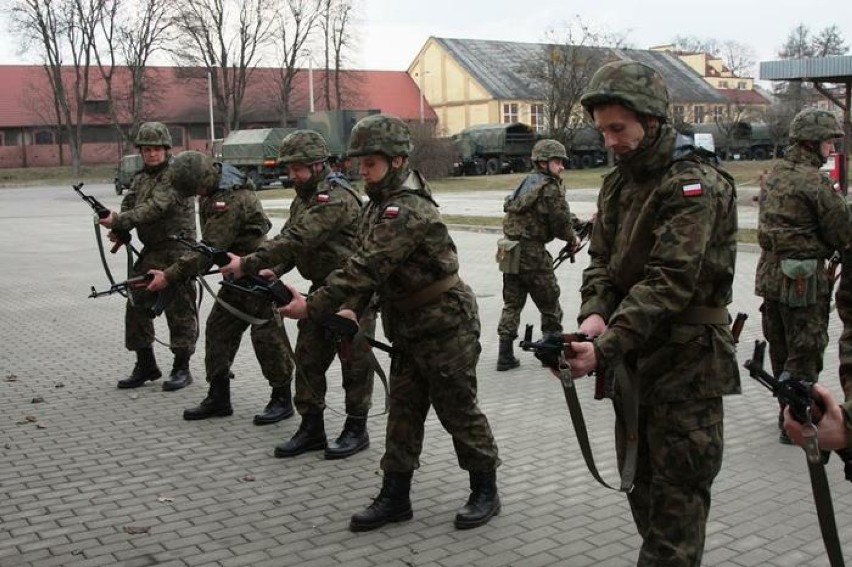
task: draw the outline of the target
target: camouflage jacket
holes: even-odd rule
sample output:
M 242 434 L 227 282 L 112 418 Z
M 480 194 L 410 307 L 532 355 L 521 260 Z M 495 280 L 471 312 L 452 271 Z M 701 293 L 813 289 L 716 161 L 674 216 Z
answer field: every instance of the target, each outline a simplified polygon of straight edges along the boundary
M 835 251 L 852 246 L 852 225 L 844 198 L 834 191 L 830 179 L 818 171 L 821 161 L 818 155 L 799 145 L 792 145 L 786 150 L 784 159 L 776 163 L 765 182 L 765 189 L 761 192 L 758 231 L 758 241 L 761 247 L 761 255 L 756 269 L 755 294 L 770 300 L 780 299 L 783 278 L 780 265 L 782 259 L 817 259 L 821 263 Z M 830 283 L 823 269 L 818 271 L 817 295 L 827 296 L 830 292 Z
M 112 228 L 117 231 L 128 231 L 135 228 L 139 239 L 146 248 L 175 248 L 179 245 L 168 240 L 169 236 L 181 234 L 186 238 L 194 240 L 196 236 L 196 224 L 194 198 L 182 198 L 169 184 L 166 176 L 168 164 L 162 166 L 144 169 L 133 178 L 131 189 L 122 204 L 122 212 L 118 214 Z
M 411 309 L 407 307 L 406 300 L 431 285 L 456 275 L 459 268 L 456 246 L 450 236 L 424 179 L 416 172 L 404 168 L 397 176 L 397 181 L 379 191 L 368 191 L 370 199 L 359 224 L 359 247 L 342 267 L 327 278 L 326 285 L 308 297 L 308 315 L 314 317 L 335 312 L 342 306 L 361 311 L 374 293 L 378 296 L 385 335 L 393 342 L 410 343 L 420 338 L 444 334 L 462 326 L 480 332 L 476 300 L 472 290 L 461 280 L 429 302 Z
M 647 404 L 705 398 L 740 392 L 740 384 L 733 339 L 728 324 L 691 324 L 682 320 L 697 308 L 724 308 L 731 302 L 736 254 L 737 219 L 736 196 L 733 179 L 712 161 L 690 148 L 676 148 L 676 135 L 668 126 L 663 126 L 661 135 L 653 145 L 621 163 L 606 177 L 598 198 L 598 216 L 590 238 L 590 264 L 583 275 L 580 321 L 596 312 L 607 322 L 607 330 L 594 342 L 599 368 L 605 371 L 622 362 L 638 380 L 641 403 Z
M 331 271 L 341 266 L 352 253 L 355 247 L 356 225 L 362 206 L 361 199 L 344 176 L 326 170 L 322 181 L 312 190 L 299 190 L 290 207 L 289 216 L 279 235 L 260 246 L 256 252 L 242 259 L 242 268 L 247 273 L 253 274 L 264 268 L 272 268 L 280 276 L 296 267 L 302 276 L 316 284 L 323 282 Z
M 556 238 L 572 243 L 576 238 L 573 226 L 578 222 L 576 216 L 571 213 L 560 178 L 537 172 L 526 177 L 518 188 L 506 197 L 504 204 L 503 232 L 507 239 L 520 241 L 520 271 L 551 271 L 553 259 L 544 245 Z
M 238 255 L 244 255 L 253 252 L 266 241 L 266 235 L 272 226 L 255 191 L 248 186 L 223 188 L 213 193 L 199 198 L 199 211 L 202 238 L 205 243 L 215 248 L 223 249 Z M 168 281 L 184 280 L 212 268 L 213 260 L 206 255 L 195 251 L 190 251 L 164 271 Z

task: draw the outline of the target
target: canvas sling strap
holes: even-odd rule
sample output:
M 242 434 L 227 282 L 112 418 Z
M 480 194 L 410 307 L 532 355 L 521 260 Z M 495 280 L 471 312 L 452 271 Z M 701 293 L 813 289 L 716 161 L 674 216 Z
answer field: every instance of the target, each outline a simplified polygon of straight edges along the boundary
M 828 482 L 825 470 L 823 456 L 817 443 L 816 430 L 808 414 L 808 423 L 803 425 L 804 443 L 803 447 L 805 452 L 811 485 L 821 533 L 831 567 L 844 567 L 844 560 L 835 521 L 835 516 Z
M 437 299 L 442 294 L 454 287 L 460 280 L 458 274 L 456 273 L 435 282 L 411 294 L 400 300 L 394 302 L 394 307 L 399 311 L 403 313 L 410 312 Z
M 621 482 L 619 488 L 615 488 L 603 480 L 596 467 L 580 403 L 578 399 L 570 365 L 565 358 L 563 349 L 559 355 L 559 379 L 562 386 L 572 422 L 587 468 L 598 483 L 607 488 L 627 493 L 632 492 L 637 463 L 638 449 L 638 421 L 639 395 L 622 363 L 613 369 L 616 381 L 619 383 L 623 407 L 622 410 L 625 423 L 625 458 L 620 472 Z

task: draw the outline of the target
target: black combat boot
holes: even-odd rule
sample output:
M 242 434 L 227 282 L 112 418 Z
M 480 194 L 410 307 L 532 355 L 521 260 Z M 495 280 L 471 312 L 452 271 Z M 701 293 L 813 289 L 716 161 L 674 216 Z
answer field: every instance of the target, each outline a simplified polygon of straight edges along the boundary
M 230 400 L 230 374 L 223 377 L 218 377 L 211 379 L 207 395 L 198 406 L 184 410 L 183 417 L 186 420 L 201 420 L 213 417 L 224 417 L 232 415 L 233 411 Z
M 506 371 L 518 367 L 520 364 L 519 360 L 513 355 L 513 339 L 505 339 L 501 338 L 499 341 L 499 353 L 497 363 L 497 371 Z
M 151 347 L 136 350 L 137 361 L 130 376 L 118 381 L 117 387 L 121 389 L 127 389 L 140 387 L 147 381 L 153 381 L 161 377 L 162 374 L 156 363 L 153 349 Z
M 466 504 L 456 515 L 454 524 L 457 529 L 468 529 L 477 527 L 485 524 L 494 516 L 500 513 L 501 505 L 496 483 L 496 471 L 488 472 L 470 472 L 470 483 L 471 493 Z
M 385 472 L 380 493 L 366 509 L 352 516 L 350 522 L 349 529 L 354 532 L 360 532 L 374 530 L 388 523 L 410 520 L 413 516 L 409 494 L 413 472 Z
M 181 389 L 192 383 L 193 379 L 189 369 L 189 361 L 192 353 L 187 349 L 177 349 L 173 352 L 175 356 L 172 370 L 168 379 L 163 383 L 162 388 L 165 391 L 173 391 Z
M 324 455 L 326 459 L 338 459 L 345 458 L 365 449 L 369 447 L 369 437 L 366 427 L 366 417 L 358 417 L 348 416 L 345 422 L 344 427 L 339 437 L 333 442 L 326 447 Z
M 327 440 L 325 435 L 323 417 L 322 413 L 313 412 L 303 415 L 301 423 L 296 433 L 290 440 L 275 447 L 274 456 L 278 458 L 284 458 L 296 456 L 308 451 L 325 449 Z
M 273 388 L 270 399 L 263 412 L 254 416 L 253 421 L 254 425 L 263 425 L 275 423 L 291 417 L 294 413 L 290 388 Z

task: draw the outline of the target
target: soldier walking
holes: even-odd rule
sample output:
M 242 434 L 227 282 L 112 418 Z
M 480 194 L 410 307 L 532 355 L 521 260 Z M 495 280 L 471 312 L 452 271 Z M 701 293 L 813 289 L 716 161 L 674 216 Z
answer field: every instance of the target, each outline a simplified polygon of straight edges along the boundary
M 591 263 L 583 274 L 580 330 L 596 338 L 593 342 L 573 343 L 569 363 L 576 378 L 594 370 L 615 381 L 616 445 L 620 470 L 629 474 L 634 469 L 633 488 L 627 496 L 642 543 L 637 563 L 640 567 L 696 567 L 701 564 L 713 480 L 721 468 L 723 448 L 723 396 L 740 392 L 740 382 L 727 305 L 731 302 L 737 242 L 736 194 L 732 178 L 719 165 L 713 154 L 695 148 L 667 124 L 669 96 L 663 77 L 651 67 L 632 61 L 616 61 L 598 69 L 581 101 L 616 157 L 616 169 L 605 177 L 598 199 L 598 211 L 590 242 Z
M 121 211 L 100 220 L 100 224 L 110 229 L 110 240 L 117 241 L 117 233 L 136 229 L 137 235 L 144 246 L 132 269 L 132 276 L 145 275 L 150 269 L 162 269 L 176 261 L 186 251 L 181 245 L 169 239 L 170 235 L 181 234 L 194 240 L 196 236 L 194 200 L 176 194 L 168 181 L 169 151 L 173 144 L 167 126 L 158 122 L 147 122 L 140 125 L 135 142 L 143 158 L 144 167 L 133 179 L 131 189 L 122 202 Z M 162 389 L 168 391 L 179 390 L 193 382 L 188 363 L 195 349 L 198 332 L 197 310 L 195 305 L 196 293 L 194 282 L 181 282 L 168 291 L 164 309 L 170 334 L 170 348 L 174 355 L 174 363 L 168 380 L 162 384 Z M 130 291 L 125 313 L 125 347 L 136 353 L 137 361 L 130 376 L 118 381 L 118 388 L 136 388 L 161 377 L 152 346 L 155 338 L 152 309 L 160 296 L 144 289 Z
M 536 170 L 525 178 L 517 189 L 507 196 L 504 204 L 503 237 L 498 243 L 498 258 L 503 276 L 503 309 L 498 325 L 499 347 L 497 370 L 503 371 L 518 367 L 520 363 L 513 353 L 513 341 L 517 338 L 521 313 L 529 295 L 541 313 L 541 330 L 544 335 L 561 335 L 563 313 L 559 304 L 560 290 L 554 271 L 552 256 L 544 246 L 556 237 L 576 247 L 579 243 L 573 227 L 578 223 L 576 216 L 571 214 L 560 175 L 568 160 L 564 146 L 556 140 L 538 140 L 530 154 Z
M 456 513 L 455 526 L 460 529 L 482 526 L 501 510 L 496 481 L 496 469 L 500 463 L 497 448 L 488 421 L 477 405 L 476 366 L 481 349 L 479 317 L 474 293 L 459 277 L 457 251 L 423 177 L 409 167 L 408 158 L 412 149 L 408 127 L 397 117 L 381 114 L 363 118 L 351 131 L 348 155 L 359 159 L 369 201 L 358 225 L 359 245 L 342 267 L 326 277 L 325 285 L 314 290 L 307 299 L 294 290 L 294 300 L 281 310 L 282 314 L 307 322 L 337 312 L 355 319 L 377 294 L 386 336 L 393 345 L 390 379 L 390 400 L 385 453 L 380 463 L 384 474 L 380 495 L 364 510 L 352 516 L 349 528 L 357 532 L 376 529 L 390 522 L 402 522 L 413 517 L 409 493 L 414 469 L 418 468 L 424 437 L 424 423 L 431 406 L 445 429 L 451 434 L 460 467 L 469 472 L 471 492 L 466 504 Z
M 272 316 L 270 302 L 222 286 L 217 295 L 217 299 L 207 319 L 205 330 L 205 368 L 209 388 L 206 396 L 197 407 L 185 410 L 183 416 L 186 421 L 233 415 L 230 394 L 231 367 L 246 329 L 250 327 L 251 341 L 262 372 L 272 388 L 270 399 L 263 411 L 255 415 L 253 420 L 256 425 L 276 423 L 293 415 L 291 385 L 294 362 L 287 346 L 286 332 Z M 199 196 L 199 208 L 203 242 L 210 247 L 242 255 L 255 251 L 266 239 L 266 235 L 272 227 L 252 186 L 241 171 L 228 163 L 216 163 L 198 151 L 186 151 L 177 155 L 169 170 L 170 183 L 182 197 Z M 163 270 L 149 270 L 154 279 L 148 285 L 149 291 L 158 291 L 205 273 L 213 266 L 213 258 L 199 251 L 191 251 Z M 266 322 L 251 324 L 247 318 Z M 235 313 L 241 313 L 248 317 L 242 318 Z
M 223 273 L 239 277 L 245 274 L 259 274 L 277 278 L 296 268 L 303 277 L 311 281 L 311 291 L 322 287 L 331 272 L 342 265 L 355 249 L 356 223 L 361 211 L 361 198 L 343 174 L 331 172 L 328 165 L 329 149 L 321 135 L 311 130 L 298 130 L 285 137 L 280 146 L 279 161 L 287 166 L 290 178 L 295 184 L 296 195 L 291 204 L 289 216 L 279 235 L 263 244 L 254 253 L 241 257 L 231 254 L 231 263 L 222 269 Z M 274 454 L 280 458 L 297 456 L 307 451 L 323 450 L 327 459 L 345 458 L 367 448 L 369 440 L 366 424 L 372 396 L 373 382 L 372 370 L 365 356 L 354 348 L 351 357 L 342 360 L 346 418 L 342 432 L 334 442 L 327 444 L 323 416 L 327 386 L 326 374 L 337 353 L 337 345 L 329 339 L 323 326 L 313 320 L 305 320 L 298 323 L 299 331 L 295 350 L 296 366 L 295 405 L 302 418 L 300 426 L 292 438 L 276 447 Z M 364 313 L 365 332 L 372 332 L 373 313 Z

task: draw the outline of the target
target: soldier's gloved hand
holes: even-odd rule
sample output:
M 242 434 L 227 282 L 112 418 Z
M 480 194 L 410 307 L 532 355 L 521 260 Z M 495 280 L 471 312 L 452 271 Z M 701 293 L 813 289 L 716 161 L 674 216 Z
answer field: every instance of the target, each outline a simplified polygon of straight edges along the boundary
M 165 276 L 164 272 L 162 270 L 150 269 L 147 273 L 151 275 L 152 279 L 146 288 L 148 291 L 155 292 L 160 291 L 168 287 L 169 283 Z
M 244 275 L 241 265 L 241 257 L 229 252 L 228 255 L 230 262 L 226 265 L 220 267 L 220 273 L 222 273 L 224 277 L 230 277 L 237 279 Z
M 602 335 L 606 329 L 606 323 L 600 315 L 595 313 L 584 319 L 580 326 L 579 330 L 590 337 L 596 337 Z

